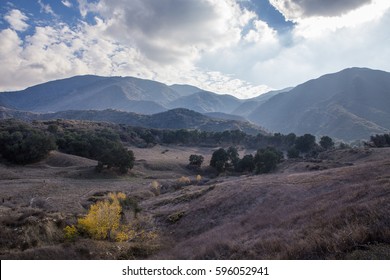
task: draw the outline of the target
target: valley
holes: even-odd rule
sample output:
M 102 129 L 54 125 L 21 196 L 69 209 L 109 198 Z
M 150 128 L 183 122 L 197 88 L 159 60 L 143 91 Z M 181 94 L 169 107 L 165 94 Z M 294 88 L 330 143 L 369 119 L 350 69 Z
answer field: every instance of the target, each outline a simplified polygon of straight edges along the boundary
M 0 166 L 1 236 L 0 259 L 218 259 L 388 259 L 390 255 L 389 245 L 390 231 L 389 223 L 390 199 L 389 148 L 374 149 L 370 148 L 334 150 L 321 153 L 317 160 L 284 160 L 272 174 L 231 176 L 224 174 L 216 176 L 208 171 L 206 166 L 213 148 L 186 147 L 174 145 L 162 146 L 158 145 L 152 148 L 132 148 L 137 159 L 134 168 L 126 175 L 119 176 L 109 171 L 100 174 L 95 172 L 95 161 L 54 151 L 44 160 L 34 164 L 18 166 L 3 162 Z M 64 240 L 63 228 L 84 215 L 91 204 L 105 196 L 109 192 L 121 192 L 138 200 L 141 210 L 136 219 L 144 226 L 144 230 L 155 233 L 154 238 L 134 239 L 127 242 L 96 240 L 80 236 L 73 241 Z M 200 171 L 187 169 L 189 155 L 194 153 L 205 155 L 205 165 Z M 128 223 L 135 221 L 131 210 L 124 210 Z M 153 181 L 157 181 L 160 187 L 159 193 L 153 192 Z M 201 182 L 196 180 L 197 174 L 202 176 Z M 184 175 L 189 181 L 179 181 Z

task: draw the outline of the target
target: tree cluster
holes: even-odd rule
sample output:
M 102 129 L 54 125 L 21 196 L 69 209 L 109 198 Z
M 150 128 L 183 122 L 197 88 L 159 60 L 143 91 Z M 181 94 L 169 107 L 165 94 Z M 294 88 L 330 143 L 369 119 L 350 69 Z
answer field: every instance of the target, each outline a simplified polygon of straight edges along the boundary
M 135 157 L 133 152 L 125 148 L 118 133 L 112 130 L 105 128 L 92 130 L 88 129 L 61 128 L 57 123 L 50 122 L 46 129 L 42 123 L 31 124 L 13 120 L 0 121 L 0 152 L 3 157 L 9 161 L 18 164 L 26 164 L 40 161 L 48 155 L 49 151 L 58 149 L 62 152 L 93 159 L 98 161 L 97 170 L 100 171 L 105 167 L 109 168 L 113 167 L 117 168 L 121 173 L 125 173 L 134 166 Z
M 371 144 L 375 147 L 390 147 L 390 134 L 385 134 L 379 135 L 377 134 L 372 136 L 371 135 L 370 140 Z
M 126 173 L 128 170 L 133 168 L 135 159 L 134 153 L 130 150 L 126 149 L 121 142 L 118 134 L 110 130 L 105 129 L 98 131 L 67 131 L 63 134 L 57 134 L 57 143 L 60 151 L 96 160 L 98 161 L 97 169 L 100 173 L 105 166 L 109 169 L 113 167 L 118 168 L 121 173 Z
M 256 171 L 257 174 L 268 173 L 274 170 L 283 158 L 283 153 L 275 148 L 269 147 L 262 149 L 257 150 L 255 156 L 251 155 L 244 155 L 242 159 L 240 159 L 237 149 L 234 147 L 230 147 L 226 150 L 222 148 L 215 151 L 212 155 L 210 162 L 210 166 L 214 167 L 219 173 L 226 171 L 243 172 L 252 173 L 250 172 Z
M 189 158 L 189 162 L 190 166 L 200 167 L 202 164 L 204 160 L 204 157 L 202 155 L 198 155 L 192 154 Z
M 12 121 L 6 123 L 2 123 L 0 127 L 0 152 L 3 157 L 10 162 L 18 164 L 27 164 L 37 162 L 43 159 L 48 155 L 50 151 L 56 149 L 55 141 L 52 136 L 29 126 L 23 123 Z

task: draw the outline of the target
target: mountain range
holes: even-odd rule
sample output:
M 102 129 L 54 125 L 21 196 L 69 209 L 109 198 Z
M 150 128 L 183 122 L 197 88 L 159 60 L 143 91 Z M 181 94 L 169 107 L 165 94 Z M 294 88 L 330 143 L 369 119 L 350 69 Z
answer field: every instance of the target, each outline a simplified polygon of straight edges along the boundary
M 241 129 L 246 120 L 254 124 L 246 123 L 245 126 L 259 129 L 255 124 L 273 132 L 304 134 L 309 133 L 319 136 L 325 135 L 344 140 L 366 139 L 373 134 L 388 132 L 390 128 L 390 73 L 366 68 L 349 68 L 339 72 L 325 75 L 292 88 L 269 92 L 250 99 L 242 100 L 227 94 L 221 95 L 189 85 L 173 85 L 169 86 L 159 82 L 131 77 L 102 77 L 90 75 L 73 77 L 40 84 L 20 91 L 0 93 L 0 106 L 4 107 L 1 112 L 2 117 L 13 115 L 26 116 L 27 112 L 32 112 L 32 118 L 64 118 L 115 121 L 124 120 L 133 125 L 136 119 L 141 125 L 159 128 L 175 128 L 164 123 L 164 118 L 173 118 L 182 128 L 205 127 L 203 118 L 214 119 L 213 130 L 218 122 L 221 128 L 237 127 Z M 184 107 L 190 111 L 171 110 Z M 198 124 L 194 125 L 190 118 L 195 118 Z M 237 123 L 227 124 L 226 119 Z M 206 114 L 207 116 L 196 114 L 195 112 Z M 158 116 L 163 112 L 170 113 Z M 140 119 L 149 121 L 139 122 Z M 156 121 L 150 120 L 157 117 Z

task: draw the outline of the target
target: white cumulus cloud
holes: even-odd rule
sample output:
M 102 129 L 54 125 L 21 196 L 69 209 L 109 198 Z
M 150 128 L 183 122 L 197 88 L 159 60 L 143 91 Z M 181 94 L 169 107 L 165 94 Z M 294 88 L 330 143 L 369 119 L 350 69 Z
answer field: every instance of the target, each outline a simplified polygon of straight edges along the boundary
M 25 22 L 29 19 L 28 18 L 24 13 L 23 14 L 20 10 L 14 9 L 10 11 L 4 16 L 4 19 L 10 24 L 11 28 L 17 31 L 24 31 L 30 26 Z

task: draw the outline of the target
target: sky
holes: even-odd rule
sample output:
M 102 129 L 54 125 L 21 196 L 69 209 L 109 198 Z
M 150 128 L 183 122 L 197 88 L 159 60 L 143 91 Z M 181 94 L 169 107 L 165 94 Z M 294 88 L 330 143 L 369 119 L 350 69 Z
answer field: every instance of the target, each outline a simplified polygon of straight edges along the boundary
M 336 72 L 349 67 L 366 67 L 390 72 L 390 0 L 174 0 L 0 0 L 0 91 L 20 90 L 30 86 L 52 80 L 87 74 L 106 76 L 131 76 L 159 81 L 168 84 L 188 84 L 219 93 L 229 93 L 241 98 L 248 98 L 272 90 L 294 86 L 327 73 Z

